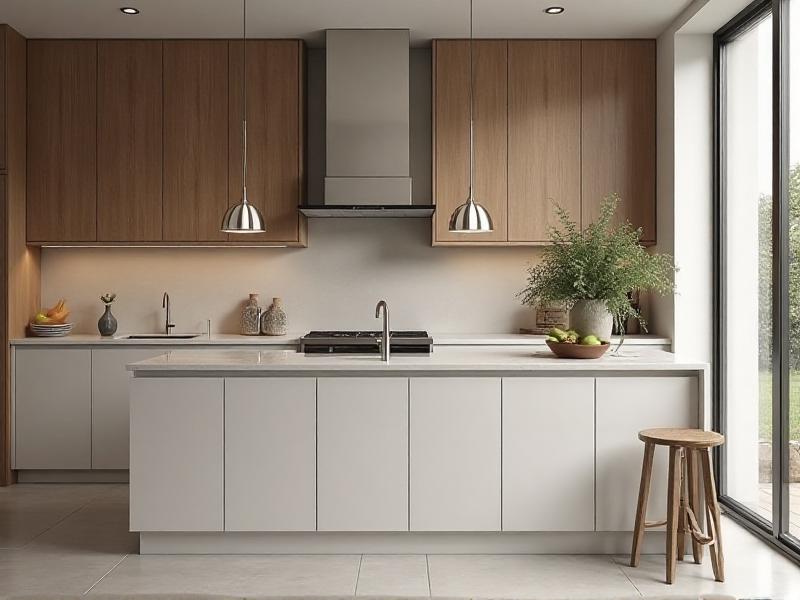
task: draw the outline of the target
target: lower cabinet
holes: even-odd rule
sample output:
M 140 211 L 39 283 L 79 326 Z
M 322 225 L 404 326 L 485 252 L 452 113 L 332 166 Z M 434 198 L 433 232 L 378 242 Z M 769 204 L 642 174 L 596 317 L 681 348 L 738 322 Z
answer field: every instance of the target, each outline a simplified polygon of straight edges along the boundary
M 14 469 L 91 469 L 91 351 L 87 349 L 33 348 L 16 348 L 14 355 L 14 438 L 15 452 Z
M 312 377 L 291 377 L 263 378 L 226 378 L 225 383 L 225 531 L 314 531 L 316 527 L 316 379 Z
M 131 385 L 130 525 L 131 531 L 223 531 L 224 520 L 224 379 L 180 377 L 176 378 L 133 378 Z
M 649 376 L 645 377 L 604 377 L 596 379 L 596 408 L 597 412 L 596 435 L 596 530 L 601 531 L 632 531 L 634 523 L 644 445 L 637 437 L 639 430 L 656 427 L 698 427 L 698 401 L 699 395 L 698 378 L 691 376 Z M 656 447 L 648 508 L 649 520 L 659 520 L 666 516 L 667 449 Z
M 140 349 L 114 348 L 116 349 L 92 349 L 91 354 L 91 468 L 96 469 L 123 470 L 129 468 L 129 383 L 132 375 L 125 369 L 127 364 L 147 359 L 163 354 L 166 350 L 157 348 Z
M 594 531 L 594 468 L 595 464 L 594 447 L 594 379 L 589 377 L 503 378 L 503 480 L 503 531 Z
M 408 423 L 408 379 L 389 377 L 339 377 L 317 379 L 317 495 L 317 530 L 322 531 L 408 531 L 408 454 L 409 450 Z
M 420 377 L 410 379 L 410 471 L 409 486 L 410 508 L 410 530 L 415 531 L 499 531 L 501 527 L 501 379 L 495 378 Z

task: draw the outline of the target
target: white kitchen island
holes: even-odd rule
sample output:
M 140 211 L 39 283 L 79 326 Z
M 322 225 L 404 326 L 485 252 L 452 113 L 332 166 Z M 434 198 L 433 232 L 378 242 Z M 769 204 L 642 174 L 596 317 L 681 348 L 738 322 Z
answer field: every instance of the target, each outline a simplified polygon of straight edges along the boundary
M 625 356 L 586 361 L 556 359 L 548 351 L 531 348 L 437 348 L 431 356 L 394 356 L 385 364 L 376 356 L 307 355 L 281 350 L 180 350 L 131 364 L 131 530 L 140 532 L 141 553 L 444 552 L 628 552 L 643 451 L 636 435 L 640 429 L 658 426 L 695 427 L 706 424 L 707 364 L 677 362 L 671 353 L 639 347 L 622 350 Z M 652 519 L 665 512 L 666 457 L 657 452 L 650 510 Z M 648 533 L 646 550 L 663 551 L 663 535 Z

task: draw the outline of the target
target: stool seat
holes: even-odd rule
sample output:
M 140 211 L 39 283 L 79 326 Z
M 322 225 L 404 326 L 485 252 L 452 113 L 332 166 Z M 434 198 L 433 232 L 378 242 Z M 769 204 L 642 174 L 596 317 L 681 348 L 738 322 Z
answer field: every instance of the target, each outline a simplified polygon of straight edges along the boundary
M 724 443 L 724 436 L 716 432 L 697 429 L 665 428 L 655 428 L 640 431 L 638 436 L 641 441 L 657 445 L 679 447 L 694 449 L 704 449 L 718 446 Z

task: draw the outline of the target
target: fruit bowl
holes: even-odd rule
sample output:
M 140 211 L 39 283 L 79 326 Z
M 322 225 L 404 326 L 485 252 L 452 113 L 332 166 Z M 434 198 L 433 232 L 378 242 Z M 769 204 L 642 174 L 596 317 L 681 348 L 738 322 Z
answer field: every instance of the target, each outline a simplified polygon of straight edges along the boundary
M 550 350 L 560 358 L 579 359 L 596 359 L 601 357 L 610 348 L 610 343 L 604 343 L 597 345 L 584 345 L 576 343 L 560 343 L 547 340 L 546 343 Z

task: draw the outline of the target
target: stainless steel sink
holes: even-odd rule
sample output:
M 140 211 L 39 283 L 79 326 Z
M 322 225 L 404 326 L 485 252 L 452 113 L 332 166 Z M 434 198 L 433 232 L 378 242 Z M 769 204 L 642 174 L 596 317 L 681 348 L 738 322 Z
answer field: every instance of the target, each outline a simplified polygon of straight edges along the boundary
M 198 337 L 203 334 L 198 333 L 182 334 L 177 333 L 169 334 L 162 334 L 155 333 L 151 334 L 134 334 L 122 336 L 118 339 L 140 340 L 155 339 L 193 339 Z

